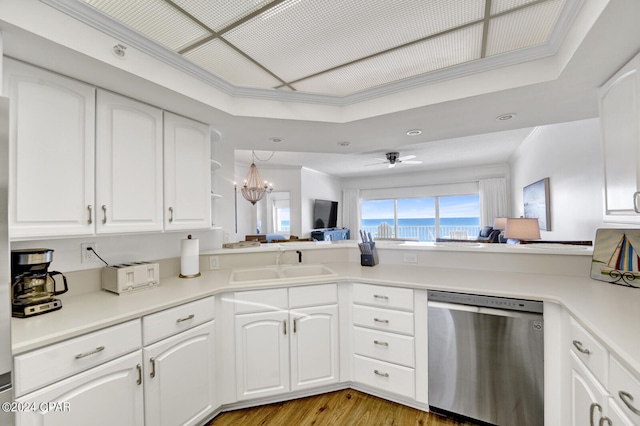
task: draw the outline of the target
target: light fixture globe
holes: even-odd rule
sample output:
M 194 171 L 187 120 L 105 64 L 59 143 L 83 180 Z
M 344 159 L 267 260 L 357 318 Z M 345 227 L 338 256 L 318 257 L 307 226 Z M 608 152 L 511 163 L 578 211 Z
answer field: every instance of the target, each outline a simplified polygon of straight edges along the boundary
M 254 205 L 263 198 L 265 193 L 270 193 L 273 189 L 272 185 L 268 185 L 266 181 L 263 182 L 258 172 L 256 165 L 252 162 L 248 173 L 241 190 L 243 197 Z

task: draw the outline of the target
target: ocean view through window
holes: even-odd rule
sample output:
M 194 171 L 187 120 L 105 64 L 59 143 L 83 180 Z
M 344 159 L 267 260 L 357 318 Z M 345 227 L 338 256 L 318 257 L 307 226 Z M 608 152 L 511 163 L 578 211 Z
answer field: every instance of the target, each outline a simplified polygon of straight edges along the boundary
M 440 237 L 459 236 L 476 237 L 480 232 L 480 208 L 478 195 L 463 195 L 461 196 L 443 196 L 419 198 L 411 198 L 376 200 L 363 200 L 361 204 L 362 218 L 361 229 L 366 232 L 370 232 L 375 238 L 394 238 L 428 242 Z

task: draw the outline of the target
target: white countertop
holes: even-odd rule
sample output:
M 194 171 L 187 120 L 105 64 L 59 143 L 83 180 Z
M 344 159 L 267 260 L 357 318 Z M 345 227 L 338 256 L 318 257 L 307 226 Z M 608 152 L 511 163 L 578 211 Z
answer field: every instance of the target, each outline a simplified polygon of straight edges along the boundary
M 640 325 L 640 290 L 605 283 L 582 277 L 509 272 L 499 272 L 442 268 L 413 265 L 378 265 L 374 267 L 363 267 L 354 262 L 326 263 L 338 276 L 315 282 L 357 282 L 463 292 L 538 300 L 560 303 L 577 319 L 640 376 L 640 338 L 637 330 Z M 173 277 L 163 278 L 158 288 L 122 296 L 100 291 L 69 297 L 62 296 L 63 306 L 61 310 L 26 319 L 12 318 L 12 346 L 14 355 L 155 312 L 204 297 L 224 292 L 257 288 L 289 286 L 270 281 L 260 285 L 229 285 L 230 270 L 204 271 L 200 277 L 188 279 Z M 307 279 L 303 285 L 314 283 Z

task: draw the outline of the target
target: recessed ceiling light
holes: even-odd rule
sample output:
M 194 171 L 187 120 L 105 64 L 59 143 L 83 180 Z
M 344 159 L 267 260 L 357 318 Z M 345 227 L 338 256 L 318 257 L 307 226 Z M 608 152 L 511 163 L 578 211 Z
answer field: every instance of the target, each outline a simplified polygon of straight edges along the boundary
M 276 143 L 280 143 L 284 140 L 281 138 L 277 137 L 273 137 L 269 139 L 272 142 Z
M 422 130 L 418 129 L 414 129 L 406 132 L 407 135 L 410 136 L 416 136 L 422 134 Z
M 505 113 L 507 114 L 503 114 L 497 117 L 496 118 L 497 121 L 506 121 L 515 118 L 517 114 L 513 113 Z
M 346 141 L 340 141 L 342 142 L 338 142 L 337 145 L 341 147 L 346 147 L 350 145 L 350 142 Z

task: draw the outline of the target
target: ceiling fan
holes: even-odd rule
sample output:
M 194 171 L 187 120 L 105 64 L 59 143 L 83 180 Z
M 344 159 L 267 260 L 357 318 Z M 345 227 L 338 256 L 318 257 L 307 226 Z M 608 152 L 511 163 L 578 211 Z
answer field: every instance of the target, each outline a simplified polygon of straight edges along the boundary
M 423 162 L 419 160 L 411 160 L 417 156 L 413 155 L 408 155 L 400 157 L 398 152 L 386 152 L 386 159 L 380 158 L 374 158 L 374 159 L 382 161 L 381 163 L 368 164 L 368 166 L 382 164 L 388 164 L 388 168 L 393 168 L 397 164 L 401 163 L 410 164 L 420 164 Z

